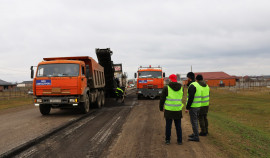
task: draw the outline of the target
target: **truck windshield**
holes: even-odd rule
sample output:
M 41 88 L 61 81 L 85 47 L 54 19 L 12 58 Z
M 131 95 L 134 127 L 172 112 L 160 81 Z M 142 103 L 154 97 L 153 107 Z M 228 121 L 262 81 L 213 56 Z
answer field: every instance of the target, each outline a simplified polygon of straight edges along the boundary
M 39 65 L 37 73 L 37 77 L 55 77 L 72 76 L 78 76 L 79 74 L 79 64 L 45 64 L 43 65 Z
M 139 72 L 139 76 L 138 74 L 139 78 L 162 78 L 162 72 L 158 71 L 143 71 Z

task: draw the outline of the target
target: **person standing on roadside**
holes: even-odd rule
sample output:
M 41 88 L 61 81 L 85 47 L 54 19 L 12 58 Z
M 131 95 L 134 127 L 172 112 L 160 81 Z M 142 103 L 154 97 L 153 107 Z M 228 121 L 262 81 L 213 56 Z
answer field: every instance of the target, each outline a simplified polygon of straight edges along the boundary
M 191 124 L 192 124 L 193 134 L 189 135 L 189 141 L 194 141 L 199 142 L 198 122 L 198 115 L 200 110 L 201 104 L 201 86 L 196 82 L 195 81 L 195 75 L 193 72 L 189 72 L 187 75 L 188 81 L 188 88 L 187 99 L 186 112 L 189 112 Z
M 159 108 L 160 106 L 160 111 L 164 111 L 164 116 L 166 120 L 165 141 L 165 142 L 168 146 L 170 144 L 171 136 L 171 131 L 173 119 L 175 125 L 177 136 L 177 143 L 178 145 L 182 145 L 182 132 L 181 123 L 182 115 L 182 111 L 183 103 L 182 105 L 183 89 L 181 83 L 177 83 L 177 77 L 174 73 L 169 76 L 170 81 L 169 85 L 164 87 L 160 98 L 160 103 Z
M 203 79 L 203 76 L 200 74 L 199 73 L 196 77 L 196 81 L 198 82 L 202 89 L 201 98 L 201 106 L 199 114 L 199 122 L 201 130 L 202 131 L 198 134 L 201 136 L 206 136 L 208 133 L 208 122 L 207 115 L 209 107 L 209 99 L 210 89 L 209 87 Z

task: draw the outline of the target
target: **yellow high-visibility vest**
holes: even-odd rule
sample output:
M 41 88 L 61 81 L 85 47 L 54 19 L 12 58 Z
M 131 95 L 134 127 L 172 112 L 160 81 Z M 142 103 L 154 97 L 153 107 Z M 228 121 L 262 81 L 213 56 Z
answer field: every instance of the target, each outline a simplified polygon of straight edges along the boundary
M 182 86 L 181 89 L 177 91 L 174 91 L 169 85 L 168 87 L 168 97 L 167 95 L 166 100 L 164 106 L 165 104 L 165 110 L 174 111 L 181 111 L 183 106 L 182 101 L 183 94 L 183 90 Z
M 201 106 L 209 106 L 209 99 L 210 89 L 208 85 L 205 87 L 200 87 L 202 88 L 202 92 L 201 97 L 202 95 L 201 102 Z
M 191 105 L 192 108 L 196 108 L 201 107 L 201 96 L 202 98 L 201 93 L 201 87 L 197 82 L 193 82 L 189 85 L 188 89 L 191 85 L 194 85 L 196 89 L 196 92 L 194 96 L 194 99 Z M 187 92 L 187 101 L 188 103 L 188 99 L 189 95 Z

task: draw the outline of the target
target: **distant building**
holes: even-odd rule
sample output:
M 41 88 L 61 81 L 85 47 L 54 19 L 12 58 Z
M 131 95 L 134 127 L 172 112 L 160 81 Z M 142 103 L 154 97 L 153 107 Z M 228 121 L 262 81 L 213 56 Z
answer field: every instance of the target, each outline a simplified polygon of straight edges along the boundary
M 265 80 L 270 81 L 270 75 L 266 75 L 265 77 L 264 75 Z
M 15 84 L 8 82 L 4 81 L 0 79 L 0 91 L 8 90 L 12 89 L 16 87 L 16 84 Z
M 17 86 L 18 87 L 32 87 L 33 83 L 33 81 L 23 81 L 22 83 L 18 83 Z
M 195 76 L 199 74 L 201 74 L 206 82 L 210 87 L 218 87 L 231 86 L 235 86 L 236 84 L 236 77 L 234 76 L 228 75 L 227 73 L 220 71 L 222 72 L 195 72 Z M 187 80 L 183 82 L 185 83 L 183 84 L 187 84 Z
M 235 77 L 239 80 L 235 80 L 237 81 L 237 86 L 242 87 L 255 87 L 266 86 L 270 86 L 270 75 L 263 75 L 259 76 L 237 76 Z

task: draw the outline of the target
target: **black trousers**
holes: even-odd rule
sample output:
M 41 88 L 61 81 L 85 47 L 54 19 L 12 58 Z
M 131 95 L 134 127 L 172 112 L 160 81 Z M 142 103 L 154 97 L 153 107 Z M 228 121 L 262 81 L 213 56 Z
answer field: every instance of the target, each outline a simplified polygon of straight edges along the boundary
M 177 141 L 182 143 L 182 132 L 181 123 L 181 119 L 174 119 L 175 126 L 176 130 L 177 137 Z M 164 139 L 169 140 L 171 139 L 171 133 L 172 123 L 173 119 L 166 119 L 166 127 L 165 134 L 166 138 Z
M 208 121 L 207 117 L 208 109 L 210 107 L 206 106 L 205 107 L 201 107 L 198 119 L 199 119 L 199 122 L 202 134 L 203 133 L 208 133 Z

